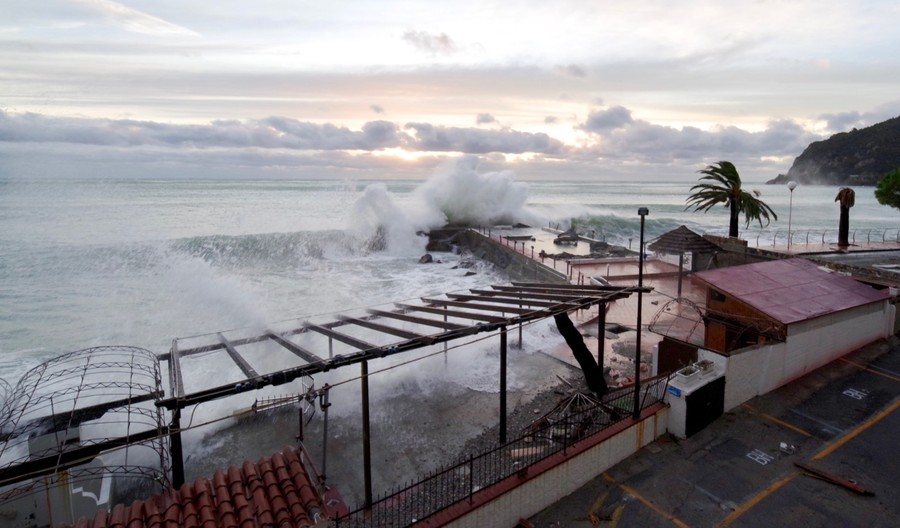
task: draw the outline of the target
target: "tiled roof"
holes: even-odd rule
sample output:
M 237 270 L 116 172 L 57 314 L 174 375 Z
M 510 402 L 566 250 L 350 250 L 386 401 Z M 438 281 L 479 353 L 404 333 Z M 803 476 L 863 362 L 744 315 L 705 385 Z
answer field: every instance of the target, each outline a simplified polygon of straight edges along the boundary
M 82 519 L 76 523 L 75 528 L 128 528 L 157 527 L 248 528 L 262 526 L 287 527 L 312 527 L 326 515 L 326 507 L 304 466 L 297 451 L 287 447 L 283 452 L 261 458 L 256 464 L 246 460 L 240 468 L 232 466 L 225 472 L 219 471 L 210 479 L 200 479 L 192 483 L 186 483 L 178 490 L 172 490 L 142 501 L 136 501 L 129 506 L 117 505 L 109 512 L 99 510 L 93 519 Z
M 884 300 L 889 298 L 889 290 L 877 290 L 841 274 L 829 271 L 806 259 L 795 258 L 784 260 L 770 261 L 700 272 L 693 275 L 715 288 L 753 307 L 783 324 L 789 324 Z

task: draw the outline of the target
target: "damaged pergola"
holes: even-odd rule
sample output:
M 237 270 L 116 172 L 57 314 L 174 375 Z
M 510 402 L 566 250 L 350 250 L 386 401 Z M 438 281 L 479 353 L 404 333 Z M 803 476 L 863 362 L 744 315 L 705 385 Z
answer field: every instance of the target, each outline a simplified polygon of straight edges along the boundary
M 362 402 L 364 478 L 367 504 L 371 499 L 369 427 L 368 361 L 398 354 L 487 332 L 498 332 L 500 339 L 500 441 L 506 442 L 506 392 L 507 333 L 509 328 L 553 316 L 582 367 L 591 390 L 598 391 L 597 376 L 602 383 L 602 355 L 604 328 L 600 327 L 599 367 L 566 314 L 601 304 L 599 312 L 605 315 L 606 303 L 628 297 L 639 289 L 634 287 L 533 283 L 515 283 L 424 298 L 417 302 L 396 303 L 389 309 L 368 309 L 358 316 L 338 315 L 325 322 L 302 321 L 287 330 L 266 330 L 231 340 L 221 333 L 209 337 L 209 343 L 182 349 L 176 339 L 169 352 L 158 359 L 168 363 L 171 396 L 156 401 L 156 406 L 171 410 L 172 481 L 177 487 L 185 480 L 181 439 L 181 410 L 195 405 L 265 387 L 286 384 L 302 377 L 359 364 Z M 181 362 L 186 357 L 223 351 L 243 375 L 242 379 L 194 392 L 185 391 Z M 260 374 L 240 350 L 243 346 L 266 342 L 275 343 L 297 359 L 298 364 L 274 372 Z M 311 339 L 316 334 L 321 349 L 298 344 L 299 338 Z M 335 354 L 335 345 L 348 352 Z

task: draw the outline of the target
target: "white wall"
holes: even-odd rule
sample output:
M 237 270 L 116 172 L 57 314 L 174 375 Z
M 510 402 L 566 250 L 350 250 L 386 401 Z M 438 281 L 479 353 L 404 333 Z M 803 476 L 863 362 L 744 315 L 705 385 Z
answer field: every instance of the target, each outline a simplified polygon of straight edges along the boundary
M 628 457 L 666 432 L 668 408 L 662 408 L 659 412 L 593 447 L 532 479 L 448 525 L 457 528 L 481 528 L 491 526 L 508 527 L 515 526 L 520 518 L 528 518 L 575 491 L 614 465 Z
M 747 348 L 726 358 L 725 411 L 729 410 L 754 397 L 771 391 L 823 365 L 872 342 L 892 335 L 896 307 L 884 301 L 789 325 L 786 342 Z M 702 350 L 702 355 L 713 354 Z

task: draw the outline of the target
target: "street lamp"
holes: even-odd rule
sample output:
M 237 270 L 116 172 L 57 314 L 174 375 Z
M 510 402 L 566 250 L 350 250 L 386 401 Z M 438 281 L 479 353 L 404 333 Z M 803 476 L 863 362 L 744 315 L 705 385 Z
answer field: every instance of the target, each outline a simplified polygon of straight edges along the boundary
M 790 192 L 789 218 L 788 241 L 788 251 L 789 253 L 792 241 L 791 232 L 792 210 L 792 198 L 794 189 L 798 186 L 796 181 L 791 180 L 786 184 Z
M 635 358 L 634 362 L 635 368 L 633 406 L 633 410 L 632 419 L 637 420 L 640 415 L 640 377 L 641 333 L 642 331 L 641 324 L 643 278 L 644 250 L 644 234 L 645 218 L 649 211 L 647 207 L 641 207 L 637 210 L 640 217 L 639 261 L 638 294 L 637 319 L 636 328 L 637 332 L 636 339 Z

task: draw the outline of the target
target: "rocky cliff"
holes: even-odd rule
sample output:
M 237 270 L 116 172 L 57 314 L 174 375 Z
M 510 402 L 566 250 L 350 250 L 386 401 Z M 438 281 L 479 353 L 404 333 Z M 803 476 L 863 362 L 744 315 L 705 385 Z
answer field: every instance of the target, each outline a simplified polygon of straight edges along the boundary
M 888 172 L 900 167 L 900 116 L 869 127 L 836 134 L 828 139 L 810 144 L 794 162 L 787 174 L 782 174 L 767 183 L 781 184 L 791 180 L 806 184 L 849 185 L 875 185 Z

